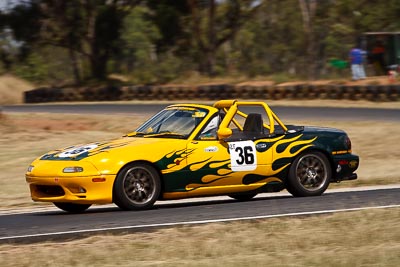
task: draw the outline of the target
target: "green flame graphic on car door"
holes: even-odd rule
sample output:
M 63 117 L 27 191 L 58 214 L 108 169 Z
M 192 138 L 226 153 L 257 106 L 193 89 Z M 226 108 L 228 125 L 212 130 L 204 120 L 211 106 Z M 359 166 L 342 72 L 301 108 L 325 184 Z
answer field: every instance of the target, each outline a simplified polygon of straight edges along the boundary
M 253 190 L 272 182 L 281 183 L 283 178 L 281 174 L 287 169 L 293 157 L 313 145 L 316 138 L 302 140 L 303 134 L 298 135 L 284 136 L 253 141 L 241 141 L 228 143 L 221 141 L 198 141 L 189 143 L 187 149 L 176 150 L 169 153 L 157 162 L 163 175 L 165 191 L 170 198 L 174 193 L 178 198 L 180 193 L 183 196 L 202 194 L 217 194 L 222 193 L 226 190 L 244 191 Z M 236 156 L 231 152 L 237 152 Z M 235 164 L 240 164 L 235 167 L 232 166 Z M 239 168 L 242 163 L 242 169 Z

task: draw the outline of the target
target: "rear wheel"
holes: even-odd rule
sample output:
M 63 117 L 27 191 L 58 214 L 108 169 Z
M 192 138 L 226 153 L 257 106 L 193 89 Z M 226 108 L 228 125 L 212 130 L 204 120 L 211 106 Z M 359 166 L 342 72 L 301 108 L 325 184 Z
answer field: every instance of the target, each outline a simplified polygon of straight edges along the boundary
M 327 188 L 329 184 L 331 179 L 332 173 L 331 167 L 328 160 L 325 155 L 319 152 L 311 151 L 300 154 L 291 165 L 288 178 L 287 189 L 292 195 L 301 197 L 308 196 L 317 196 L 322 194 Z
M 161 190 L 161 184 L 159 174 L 151 165 L 144 163 L 134 163 L 123 168 L 117 177 L 114 186 L 113 195 L 114 203 L 122 209 L 127 210 L 137 210 L 150 208 L 158 198 Z
M 80 204 L 70 203 L 58 202 L 54 202 L 56 203 L 52 203 L 58 208 L 71 213 L 79 213 L 83 212 L 88 209 L 91 205 L 92 204 Z

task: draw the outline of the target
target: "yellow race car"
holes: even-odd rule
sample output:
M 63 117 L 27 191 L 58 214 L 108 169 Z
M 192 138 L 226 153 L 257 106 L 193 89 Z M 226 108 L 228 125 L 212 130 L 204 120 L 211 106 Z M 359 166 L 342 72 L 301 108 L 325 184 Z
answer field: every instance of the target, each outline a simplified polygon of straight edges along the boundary
M 124 210 L 148 209 L 158 200 L 165 200 L 218 195 L 226 195 L 239 200 L 248 200 L 262 192 L 275 192 L 286 189 L 295 196 L 312 196 L 321 195 L 331 182 L 356 179 L 354 171 L 358 168 L 359 156 L 352 154 L 350 138 L 339 129 L 284 125 L 265 102 L 244 102 L 233 100 L 220 100 L 212 106 L 195 104 L 180 104 L 168 106 L 149 119 L 135 131 L 115 140 L 75 146 L 49 152 L 32 162 L 26 173 L 26 180 L 29 185 L 32 199 L 36 201 L 52 202 L 60 209 L 70 212 L 82 212 L 94 204 L 114 203 Z

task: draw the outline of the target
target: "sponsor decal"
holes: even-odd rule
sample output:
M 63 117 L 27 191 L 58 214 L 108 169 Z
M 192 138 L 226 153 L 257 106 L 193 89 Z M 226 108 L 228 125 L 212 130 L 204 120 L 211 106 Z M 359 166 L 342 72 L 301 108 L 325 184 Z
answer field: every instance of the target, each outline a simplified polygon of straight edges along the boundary
M 349 166 L 350 168 L 354 168 L 357 167 L 358 163 L 358 162 L 354 160 L 349 162 Z
M 197 111 L 191 116 L 194 118 L 204 118 L 206 116 L 206 112 L 203 112 Z
M 351 153 L 351 150 L 343 150 L 339 151 L 333 151 L 332 154 L 335 155 L 339 155 L 344 154 Z
M 206 148 L 203 150 L 206 152 L 218 152 L 218 147 L 214 146 L 211 146 Z
M 257 151 L 260 152 L 264 152 L 268 150 L 270 148 L 272 144 L 270 143 L 262 142 L 260 142 L 255 145 L 257 146 L 255 146 Z

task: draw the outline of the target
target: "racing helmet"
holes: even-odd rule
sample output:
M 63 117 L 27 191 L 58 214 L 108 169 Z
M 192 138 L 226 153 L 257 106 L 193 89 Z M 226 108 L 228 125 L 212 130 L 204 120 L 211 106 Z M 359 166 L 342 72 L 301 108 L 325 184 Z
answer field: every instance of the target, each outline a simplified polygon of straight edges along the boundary
M 202 132 L 203 133 L 211 132 L 212 131 L 217 129 L 219 125 L 220 121 L 220 120 L 219 116 L 215 116 L 207 125 Z

